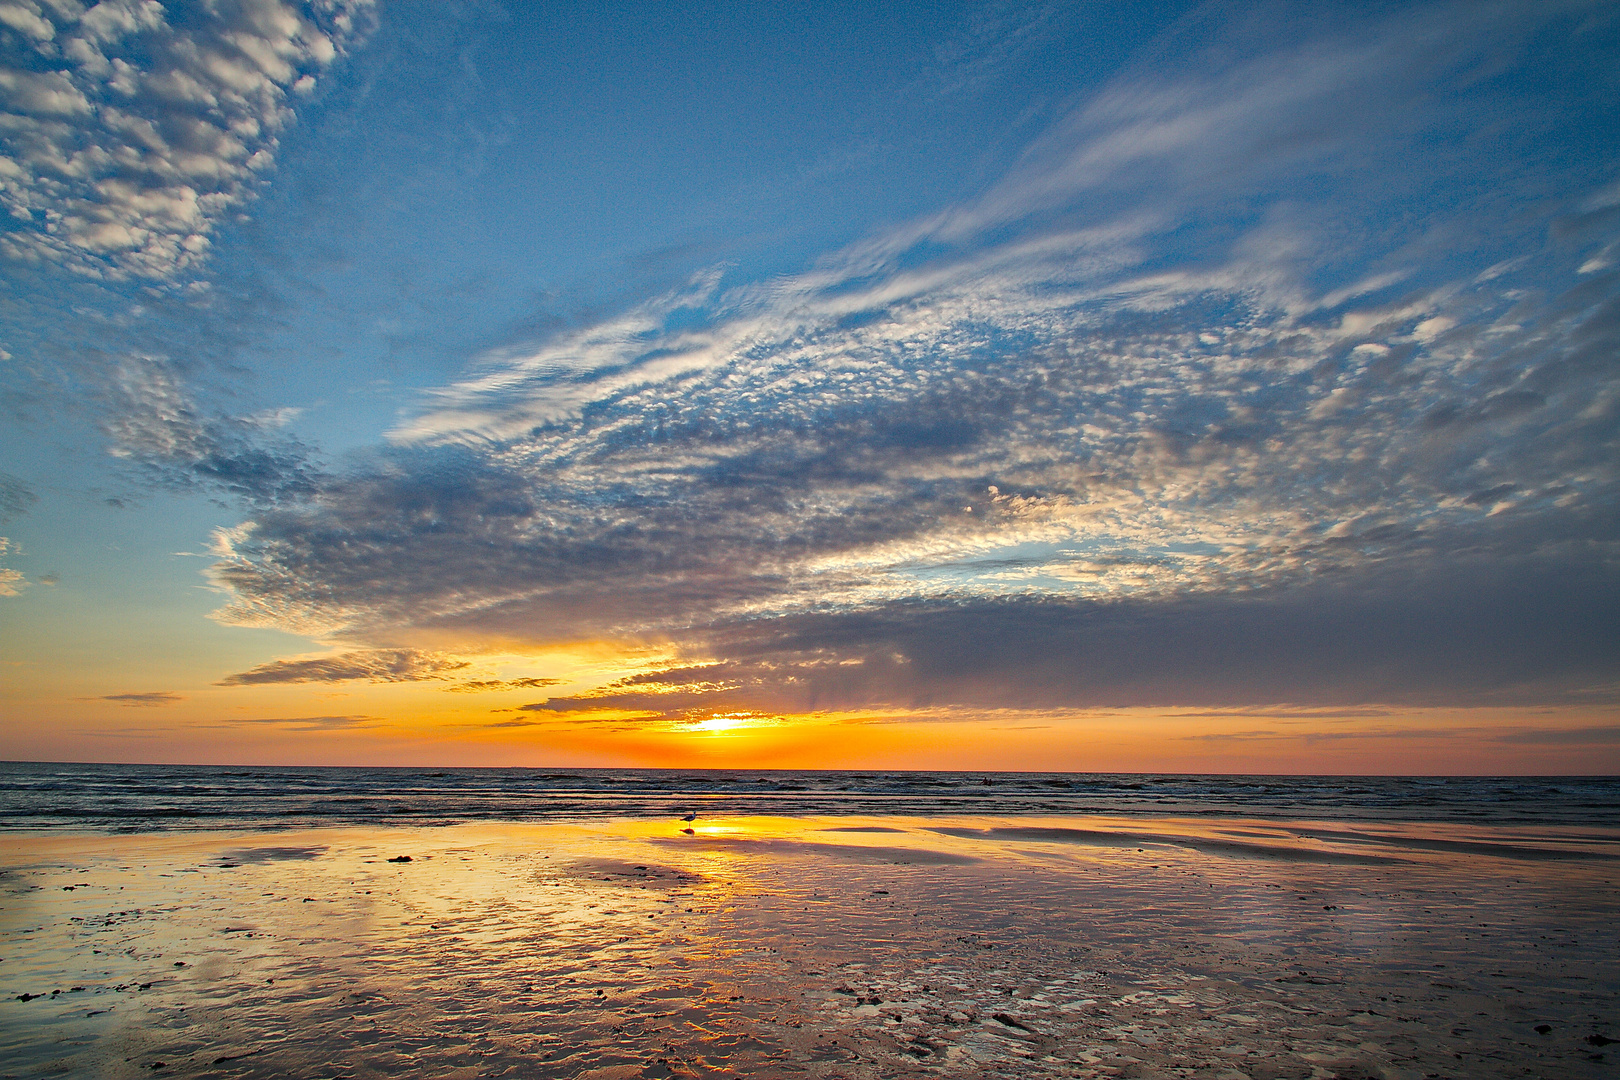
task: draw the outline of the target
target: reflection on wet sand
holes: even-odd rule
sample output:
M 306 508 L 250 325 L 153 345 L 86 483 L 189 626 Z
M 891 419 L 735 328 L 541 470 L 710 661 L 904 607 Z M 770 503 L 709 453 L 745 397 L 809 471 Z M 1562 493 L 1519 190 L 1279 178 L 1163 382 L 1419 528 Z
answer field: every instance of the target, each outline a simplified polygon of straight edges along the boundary
M 10 837 L 0 884 L 0 1055 L 6 1075 L 723 1077 L 1038 1076 L 1380 1077 L 1610 1076 L 1619 965 L 1614 865 L 1620 838 L 1597 831 L 1498 834 L 1481 828 L 1157 819 L 733 819 L 699 821 L 688 836 L 673 822 L 332 829 L 297 833 Z

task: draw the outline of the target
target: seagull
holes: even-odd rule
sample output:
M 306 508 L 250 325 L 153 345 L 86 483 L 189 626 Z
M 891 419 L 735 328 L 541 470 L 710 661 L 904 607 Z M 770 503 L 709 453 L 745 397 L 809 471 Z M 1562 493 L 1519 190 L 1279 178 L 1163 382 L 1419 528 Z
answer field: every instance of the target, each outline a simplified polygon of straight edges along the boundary
M 695 813 L 690 813 L 679 819 L 685 822 L 691 822 L 695 820 L 697 816 Z

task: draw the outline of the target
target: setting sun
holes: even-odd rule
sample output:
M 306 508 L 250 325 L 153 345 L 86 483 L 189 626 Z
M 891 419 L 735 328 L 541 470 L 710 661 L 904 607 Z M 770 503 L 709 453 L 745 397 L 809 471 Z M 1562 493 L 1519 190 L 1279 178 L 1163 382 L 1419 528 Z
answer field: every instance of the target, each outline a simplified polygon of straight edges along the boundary
M 768 717 L 750 713 L 717 714 L 701 720 L 681 725 L 686 730 L 714 734 L 733 732 L 744 729 L 778 726 L 783 722 L 778 718 Z
M 323 0 L 0 0 L 0 853 L 0 1074 L 30 1076 L 1067 1080 L 1144 1076 L 1600 1080 L 1614 1073 L 1620 799 L 1620 12 L 1616 0 L 1132 0 L 841 0 L 813 4 Z

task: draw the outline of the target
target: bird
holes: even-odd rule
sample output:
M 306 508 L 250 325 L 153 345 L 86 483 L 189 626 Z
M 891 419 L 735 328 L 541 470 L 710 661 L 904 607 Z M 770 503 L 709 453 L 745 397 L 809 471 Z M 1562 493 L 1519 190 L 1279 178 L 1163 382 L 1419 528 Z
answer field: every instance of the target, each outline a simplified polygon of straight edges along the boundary
M 695 813 L 690 813 L 679 819 L 685 822 L 691 822 L 695 820 L 697 816 Z

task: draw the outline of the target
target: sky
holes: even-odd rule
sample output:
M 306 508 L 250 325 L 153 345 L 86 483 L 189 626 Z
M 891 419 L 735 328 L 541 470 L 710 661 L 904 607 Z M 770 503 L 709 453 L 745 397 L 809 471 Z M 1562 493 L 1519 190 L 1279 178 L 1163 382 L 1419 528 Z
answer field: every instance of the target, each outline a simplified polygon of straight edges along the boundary
M 0 759 L 195 763 L 979 769 L 1244 773 L 1620 773 L 1620 9 L 1608 2 L 595 4 L 333 0 L 0 0 Z

